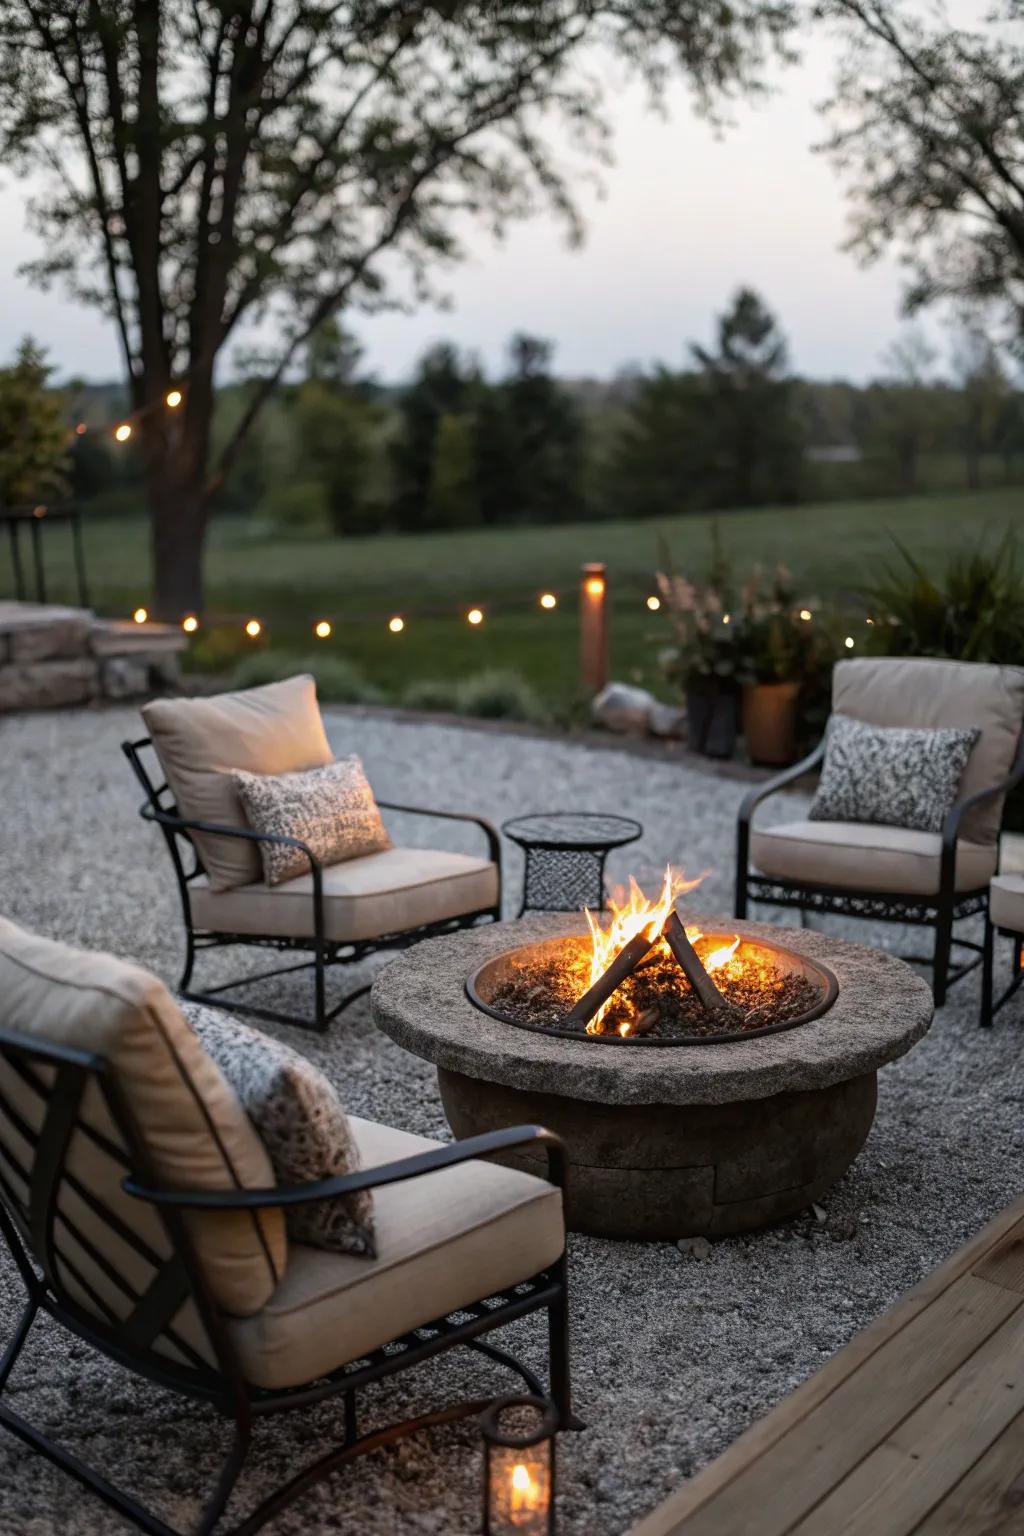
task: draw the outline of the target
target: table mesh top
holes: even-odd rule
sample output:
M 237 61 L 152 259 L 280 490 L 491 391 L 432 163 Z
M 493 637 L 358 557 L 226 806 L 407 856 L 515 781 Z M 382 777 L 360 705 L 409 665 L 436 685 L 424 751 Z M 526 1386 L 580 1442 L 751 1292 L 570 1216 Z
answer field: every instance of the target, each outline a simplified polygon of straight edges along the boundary
M 642 824 L 630 818 L 602 814 L 565 812 L 537 814 L 516 818 L 505 823 L 502 831 L 519 844 L 577 848 L 598 847 L 609 848 L 635 840 L 642 834 Z

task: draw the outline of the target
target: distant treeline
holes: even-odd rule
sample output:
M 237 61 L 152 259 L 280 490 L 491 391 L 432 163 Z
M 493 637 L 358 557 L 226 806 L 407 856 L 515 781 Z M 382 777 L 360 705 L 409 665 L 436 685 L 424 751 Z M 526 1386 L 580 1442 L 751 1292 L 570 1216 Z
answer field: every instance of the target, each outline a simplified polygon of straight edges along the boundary
M 935 380 L 932 355 L 916 335 L 889 350 L 881 378 L 865 386 L 793 377 L 779 325 L 754 292 L 743 289 L 718 321 L 714 347 L 691 346 L 686 367 L 625 372 L 609 383 L 558 380 L 549 343 L 526 335 L 513 337 L 502 376 L 490 380 L 473 358 L 446 344 L 428 350 L 407 387 L 387 390 L 361 372 L 359 349 L 336 325 L 325 327 L 305 356 L 304 376 L 283 388 L 250 439 L 220 500 L 223 510 L 248 513 L 288 528 L 346 534 L 675 515 L 687 511 L 897 494 L 1014 481 L 1024 472 L 1024 395 L 1012 385 L 994 347 L 978 336 L 964 336 L 954 359 L 954 381 Z M 88 431 L 74 440 L 73 494 L 99 510 L 139 510 L 141 503 L 135 445 L 115 446 L 106 431 Z M 75 403 L 85 423 L 108 424 L 118 412 L 116 390 L 83 389 Z M 227 434 L 253 384 L 243 380 L 219 391 L 215 435 Z

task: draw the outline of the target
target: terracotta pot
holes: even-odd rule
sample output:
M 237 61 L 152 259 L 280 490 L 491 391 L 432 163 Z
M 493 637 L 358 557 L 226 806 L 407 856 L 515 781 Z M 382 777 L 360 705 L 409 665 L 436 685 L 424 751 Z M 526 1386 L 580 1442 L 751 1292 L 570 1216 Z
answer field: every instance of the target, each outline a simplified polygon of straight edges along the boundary
M 737 737 L 737 695 L 731 690 L 690 687 L 686 695 L 688 742 L 692 750 L 706 756 L 726 759 L 732 757 Z
M 795 761 L 797 754 L 798 705 L 801 686 L 798 682 L 745 685 L 742 696 L 742 729 L 750 759 L 754 763 L 768 765 L 785 765 Z

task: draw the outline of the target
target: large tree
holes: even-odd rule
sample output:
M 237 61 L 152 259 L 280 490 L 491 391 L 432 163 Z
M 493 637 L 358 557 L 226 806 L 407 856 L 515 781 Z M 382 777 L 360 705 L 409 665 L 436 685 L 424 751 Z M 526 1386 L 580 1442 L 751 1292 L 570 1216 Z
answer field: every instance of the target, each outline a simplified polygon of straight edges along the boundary
M 561 162 L 549 149 L 554 137 L 584 152 L 600 151 L 605 138 L 599 49 L 610 50 L 658 91 L 681 69 L 707 106 L 728 92 L 754 89 L 767 53 L 784 43 L 793 18 L 786 0 L 441 0 L 0 0 L 0 159 L 44 176 L 33 217 L 45 244 L 35 275 L 66 280 L 75 295 L 107 311 L 117 328 L 144 460 L 152 517 L 156 608 L 168 618 L 201 604 L 201 550 L 209 506 L 267 397 L 315 329 L 345 306 L 382 303 L 397 292 L 421 295 L 438 260 L 455 258 L 471 221 L 498 229 L 546 200 L 576 229 L 572 184 L 579 161 Z M 218 356 L 244 322 L 270 314 L 282 339 L 279 354 L 218 454 L 210 452 L 214 377 Z M 162 403 L 171 387 L 182 388 L 183 405 L 171 412 Z
M 897 0 L 822 0 L 821 12 L 839 22 L 848 44 L 830 109 L 835 129 L 827 147 L 851 180 L 854 196 L 851 247 L 868 261 L 895 246 L 909 273 L 906 304 L 910 313 L 931 302 L 947 300 L 963 310 L 991 310 L 1006 327 L 1006 339 L 1024 352 L 1024 2 L 999 0 L 975 29 L 955 26 L 940 13 L 922 13 Z

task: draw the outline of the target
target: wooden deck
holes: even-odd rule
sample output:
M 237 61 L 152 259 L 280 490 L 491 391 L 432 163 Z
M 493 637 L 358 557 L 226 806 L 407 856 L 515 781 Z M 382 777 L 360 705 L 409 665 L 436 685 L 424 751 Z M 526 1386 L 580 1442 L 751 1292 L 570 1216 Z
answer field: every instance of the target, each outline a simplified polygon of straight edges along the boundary
M 632 1529 L 630 1536 L 931 1536 L 1019 1536 L 1024 1532 L 1024 1198 L 1020 1198 L 939 1269 L 935 1270 L 678 1492 Z

